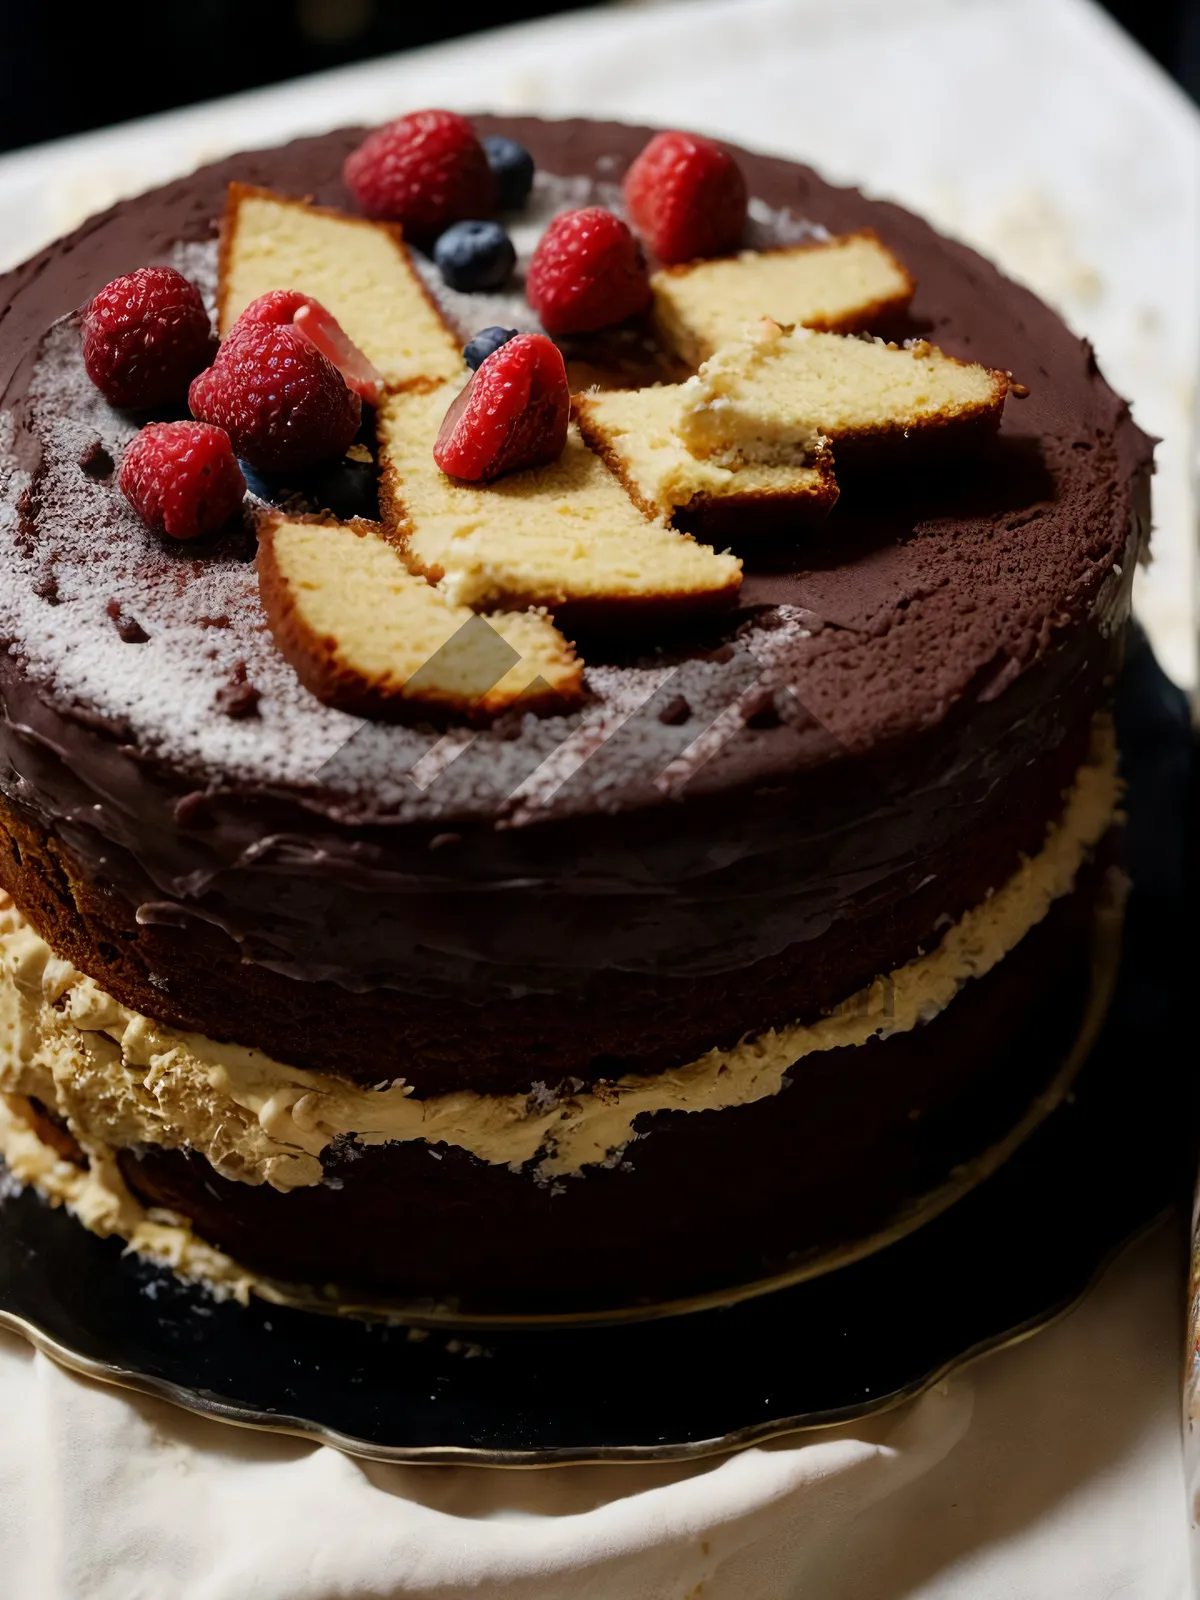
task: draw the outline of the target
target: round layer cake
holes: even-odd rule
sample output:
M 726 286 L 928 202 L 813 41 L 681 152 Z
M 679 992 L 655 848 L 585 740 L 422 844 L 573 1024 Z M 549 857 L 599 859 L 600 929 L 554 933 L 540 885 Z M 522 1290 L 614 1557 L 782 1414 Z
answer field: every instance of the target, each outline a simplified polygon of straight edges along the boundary
M 505 1311 L 653 1304 L 772 1278 L 823 1251 L 883 1231 L 946 1174 L 1004 1137 L 1070 1048 L 1089 981 L 1094 907 L 1118 791 L 1105 707 L 1120 660 L 1132 568 L 1147 535 L 1151 449 L 1081 343 L 1034 297 L 906 211 L 827 184 L 806 168 L 741 152 L 756 249 L 872 229 L 917 282 L 909 310 L 866 332 L 919 340 L 1014 376 L 998 435 L 977 452 L 840 476 L 841 500 L 821 526 L 741 539 L 736 519 L 720 535 L 744 562 L 737 602 L 723 614 L 615 639 L 578 634 L 587 702 L 570 716 L 505 715 L 487 726 L 399 726 L 361 719 L 313 698 L 275 645 L 258 592 L 253 518 L 205 542 L 168 548 L 122 500 L 111 468 L 144 418 L 114 410 L 86 379 L 77 308 L 118 272 L 169 261 L 216 299 L 217 227 L 231 181 L 354 211 L 340 172 L 362 129 L 228 159 L 95 218 L 0 283 L 3 505 L 0 509 L 0 880 L 6 1033 L 0 1036 L 7 1158 L 91 1222 L 202 1270 Z M 617 184 L 651 132 L 612 124 L 476 118 L 532 150 L 539 180 L 515 237 L 526 248 L 558 210 L 620 201 Z M 581 372 L 647 382 L 656 355 L 650 325 L 566 350 Z M 378 516 L 373 464 L 361 448 L 334 474 L 297 486 L 309 509 Z M 484 325 L 537 326 L 520 292 L 474 297 L 441 290 L 428 264 L 421 271 L 464 340 Z

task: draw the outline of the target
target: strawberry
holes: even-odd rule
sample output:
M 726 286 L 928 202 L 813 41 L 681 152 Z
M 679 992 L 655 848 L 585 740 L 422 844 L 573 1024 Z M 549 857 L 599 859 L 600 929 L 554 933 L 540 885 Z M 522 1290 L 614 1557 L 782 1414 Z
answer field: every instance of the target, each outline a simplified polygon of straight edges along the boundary
M 222 429 L 199 422 L 151 423 L 140 430 L 125 452 L 118 479 L 120 489 L 147 525 L 181 541 L 211 532 L 228 521 L 239 511 L 247 487 L 227 434 Z
M 347 385 L 367 403 L 377 405 L 385 389 L 385 379 L 361 349 L 350 340 L 332 314 L 314 298 L 294 289 L 279 289 L 266 292 L 248 305 L 238 318 L 231 333 L 248 323 L 293 326 L 338 369 Z
M 491 216 L 496 204 L 496 181 L 483 148 L 467 119 L 448 110 L 426 110 L 405 115 L 372 132 L 347 159 L 342 170 L 345 184 L 367 216 L 398 221 L 414 238 L 430 240 L 453 222 Z
M 302 307 L 317 303 L 300 290 L 289 288 L 280 288 L 266 292 L 249 303 L 239 315 L 230 330 L 231 334 L 246 324 L 289 325 L 294 321 L 296 311 Z
M 550 224 L 533 254 L 526 280 L 526 296 L 548 334 L 559 335 L 595 331 L 620 322 L 644 310 L 650 304 L 651 292 L 644 257 L 628 226 L 611 212 L 597 206 L 558 215 Z
M 570 405 L 569 389 L 563 356 L 551 340 L 540 334 L 519 334 L 488 355 L 447 412 L 434 447 L 434 460 L 445 474 L 471 482 L 490 481 L 501 474 L 548 463 L 560 457 L 566 442 Z
M 354 438 L 361 420 L 361 399 L 348 388 L 339 370 L 296 326 L 252 321 L 239 323 L 221 345 L 214 363 L 191 382 L 188 402 L 195 417 L 227 429 L 237 455 L 257 470 L 271 472 L 302 470 L 342 454 Z
M 145 267 L 110 281 L 88 304 L 81 315 L 84 363 L 90 378 L 113 405 L 143 408 L 181 403 L 191 379 L 212 359 L 215 342 L 204 302 L 194 285 L 170 267 Z
M 623 184 L 624 202 L 633 225 L 657 258 L 667 264 L 728 253 L 741 243 L 747 215 L 747 191 L 744 176 L 731 154 L 703 136 L 669 130 L 653 137 L 630 167 Z

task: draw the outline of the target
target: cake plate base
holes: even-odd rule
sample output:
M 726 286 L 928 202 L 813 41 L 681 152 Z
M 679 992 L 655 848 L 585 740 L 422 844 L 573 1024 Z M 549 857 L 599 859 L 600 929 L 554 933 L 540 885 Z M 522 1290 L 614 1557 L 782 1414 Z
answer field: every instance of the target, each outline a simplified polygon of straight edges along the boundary
M 306 1436 L 368 1458 L 424 1463 L 537 1466 L 575 1462 L 687 1459 L 797 1430 L 836 1424 L 901 1402 L 979 1354 L 1025 1337 L 1074 1305 L 1121 1246 L 1147 1229 L 1188 1188 L 1192 1123 L 1184 1053 L 1173 1047 L 1174 1017 L 1186 1001 L 1180 891 L 1190 744 L 1184 699 L 1161 676 L 1145 643 L 1135 636 L 1120 691 L 1117 720 L 1130 792 L 1126 853 L 1132 882 L 1120 970 L 1108 1021 L 1071 1093 L 999 1171 L 926 1226 L 863 1260 L 763 1297 L 665 1320 L 600 1327 L 488 1328 L 474 1336 L 319 1315 L 273 1304 L 223 1302 L 86 1231 L 70 1214 L 15 1186 L 0 1197 L 0 1320 L 66 1366 L 231 1423 Z

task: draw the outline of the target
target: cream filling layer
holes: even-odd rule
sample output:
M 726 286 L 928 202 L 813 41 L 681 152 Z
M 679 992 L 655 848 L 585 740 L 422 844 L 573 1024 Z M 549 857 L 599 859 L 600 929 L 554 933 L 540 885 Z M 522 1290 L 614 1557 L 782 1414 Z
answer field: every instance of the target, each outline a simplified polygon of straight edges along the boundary
M 170 1029 L 122 1005 L 50 949 L 7 898 L 0 896 L 0 1092 L 36 1098 L 63 1118 L 90 1156 L 141 1143 L 197 1150 L 226 1178 L 287 1190 L 322 1182 L 321 1152 L 342 1135 L 366 1144 L 415 1140 L 456 1145 L 486 1162 L 518 1168 L 530 1162 L 546 1179 L 578 1173 L 590 1165 L 613 1163 L 636 1134 L 636 1119 L 662 1111 L 695 1112 L 747 1104 L 778 1093 L 788 1071 L 807 1055 L 909 1030 L 939 1014 L 968 980 L 988 973 L 1073 885 L 1080 866 L 1111 824 L 1120 792 L 1111 724 L 1100 718 L 1093 747 L 1041 852 L 1021 865 L 1008 882 L 948 929 L 938 947 L 880 978 L 817 1021 L 763 1033 L 667 1072 L 598 1083 L 582 1093 L 491 1095 L 462 1091 L 421 1100 L 403 1079 L 372 1089 L 279 1063 L 260 1051 Z
M 114 1234 L 124 1239 L 129 1249 L 166 1266 L 188 1280 L 205 1283 L 217 1298 L 234 1298 L 245 1304 L 251 1291 L 270 1299 L 285 1299 L 268 1280 L 262 1279 L 193 1233 L 185 1219 L 170 1211 L 146 1208 L 128 1191 L 112 1152 L 99 1147 L 88 1150 L 89 1166 L 83 1169 L 60 1157 L 37 1133 L 26 1119 L 27 1103 L 19 1097 L 0 1095 L 0 1151 L 10 1179 L 21 1185 L 31 1185 L 54 1204 L 65 1204 L 89 1230 L 105 1238 Z

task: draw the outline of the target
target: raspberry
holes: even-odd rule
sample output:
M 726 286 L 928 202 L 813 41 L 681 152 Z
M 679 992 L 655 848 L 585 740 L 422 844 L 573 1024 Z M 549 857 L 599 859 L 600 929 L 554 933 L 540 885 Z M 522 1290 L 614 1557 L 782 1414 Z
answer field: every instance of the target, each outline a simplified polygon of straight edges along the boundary
M 222 429 L 199 422 L 153 423 L 143 427 L 128 446 L 119 471 L 119 487 L 146 525 L 179 540 L 191 539 L 215 530 L 236 515 L 247 487 L 227 434 Z
M 188 401 L 195 417 L 226 429 L 238 456 L 260 471 L 299 471 L 344 453 L 355 436 L 361 419 L 361 400 L 346 384 L 337 368 L 295 326 L 251 321 L 237 324 L 223 343 L 213 364 L 192 381 Z
M 623 194 L 630 219 L 653 253 L 666 264 L 727 253 L 740 244 L 747 216 L 747 189 L 740 167 L 729 153 L 705 137 L 669 130 L 653 137 L 633 163 L 624 179 Z
M 351 341 L 332 314 L 317 300 L 294 289 L 270 290 L 249 304 L 238 318 L 231 333 L 248 323 L 293 326 L 338 369 L 349 388 L 370 404 L 377 405 L 386 387 L 383 376 L 359 347 Z
M 448 475 L 472 482 L 488 481 L 506 473 L 551 462 L 560 456 L 566 443 L 570 406 L 570 396 L 564 360 L 556 346 L 542 334 L 519 334 L 489 355 L 450 407 L 440 429 L 433 453 L 437 465 Z
M 168 267 L 146 267 L 112 280 L 89 302 L 82 314 L 84 363 L 89 377 L 113 405 L 141 408 L 179 403 L 184 399 L 189 382 L 212 358 L 215 341 L 201 295 L 178 271 Z
M 483 148 L 466 118 L 443 110 L 426 110 L 405 115 L 372 132 L 347 159 L 343 168 L 344 182 L 368 216 L 395 220 L 417 238 L 430 239 L 454 221 L 491 216 L 496 204 L 496 181 Z
M 628 226 L 612 213 L 596 206 L 561 214 L 552 221 L 535 250 L 526 279 L 526 296 L 548 334 L 557 335 L 595 331 L 622 321 L 646 308 L 652 298 L 644 257 Z

